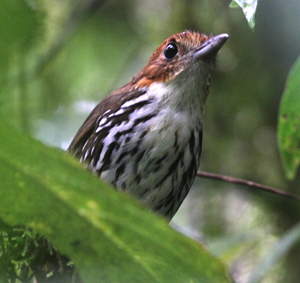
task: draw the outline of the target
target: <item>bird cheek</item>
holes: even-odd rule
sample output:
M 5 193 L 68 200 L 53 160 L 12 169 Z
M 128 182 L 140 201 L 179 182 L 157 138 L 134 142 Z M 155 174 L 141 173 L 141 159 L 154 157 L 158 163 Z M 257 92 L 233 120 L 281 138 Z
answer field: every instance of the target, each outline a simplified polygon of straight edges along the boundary
M 136 83 L 136 86 L 139 88 L 145 88 L 145 87 L 147 88 L 151 85 L 152 81 L 151 79 L 145 77 L 141 79 Z

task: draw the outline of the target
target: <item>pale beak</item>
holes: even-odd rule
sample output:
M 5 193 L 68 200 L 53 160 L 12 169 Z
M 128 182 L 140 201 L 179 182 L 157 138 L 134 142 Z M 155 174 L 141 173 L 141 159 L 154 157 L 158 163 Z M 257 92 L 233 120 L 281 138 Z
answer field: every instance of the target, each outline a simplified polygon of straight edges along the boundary
M 193 55 L 193 59 L 203 59 L 212 58 L 216 56 L 218 52 L 225 43 L 229 37 L 228 34 L 221 34 L 211 38 L 208 40 L 198 48 L 195 51 Z

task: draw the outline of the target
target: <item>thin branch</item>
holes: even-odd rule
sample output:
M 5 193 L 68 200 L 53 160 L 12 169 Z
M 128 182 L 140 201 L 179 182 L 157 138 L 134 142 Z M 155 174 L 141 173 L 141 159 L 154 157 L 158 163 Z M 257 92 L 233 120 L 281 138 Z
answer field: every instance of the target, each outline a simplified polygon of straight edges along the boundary
M 198 171 L 197 174 L 198 177 L 201 177 L 209 179 L 219 180 L 235 184 L 239 184 L 247 186 L 258 190 L 267 192 L 285 197 L 300 201 L 300 197 L 280 190 L 275 189 L 271 187 L 267 186 L 257 183 L 254 182 L 228 176 L 221 175 L 213 173 Z

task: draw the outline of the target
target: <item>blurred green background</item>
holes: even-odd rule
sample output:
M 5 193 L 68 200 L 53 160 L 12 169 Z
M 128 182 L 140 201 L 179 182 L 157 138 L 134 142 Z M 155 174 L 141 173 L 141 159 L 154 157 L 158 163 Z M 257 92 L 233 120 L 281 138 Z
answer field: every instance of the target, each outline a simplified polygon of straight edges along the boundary
M 229 9 L 230 0 L 193 1 L 189 0 L 126 0 L 101 1 L 93 0 L 12 0 L 2 2 L 0 8 L 0 118 L 20 130 L 29 133 L 48 145 L 66 149 L 82 122 L 97 103 L 112 91 L 127 82 L 143 68 L 153 51 L 167 36 L 188 29 L 196 30 L 208 34 L 228 33 L 230 38 L 218 56 L 218 68 L 214 74 L 205 113 L 203 150 L 200 170 L 247 179 L 285 190 L 300 195 L 299 176 L 292 183 L 285 180 L 277 147 L 276 132 L 278 109 L 288 72 L 300 53 L 300 2 L 296 0 L 258 1 L 255 32 L 250 31 L 241 9 Z M 255 266 L 273 249 L 279 239 L 299 221 L 300 213 L 299 203 L 265 193 L 260 193 L 234 185 L 210 180 L 198 179 L 173 222 L 201 239 L 207 248 L 229 264 L 234 278 L 239 283 L 246 283 Z M 279 282 L 292 283 L 300 281 L 300 245 L 293 247 L 265 277 L 262 282 Z

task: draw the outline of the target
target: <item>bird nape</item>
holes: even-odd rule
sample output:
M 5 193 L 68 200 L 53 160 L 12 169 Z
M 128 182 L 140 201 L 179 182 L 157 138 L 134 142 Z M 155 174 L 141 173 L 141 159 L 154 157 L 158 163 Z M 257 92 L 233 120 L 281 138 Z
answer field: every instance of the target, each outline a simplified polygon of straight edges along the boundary
M 177 211 L 193 184 L 200 161 L 202 141 L 203 119 L 204 104 L 209 91 L 211 74 L 214 69 L 216 55 L 228 38 L 227 33 L 212 37 L 197 32 L 185 31 L 169 37 L 154 51 L 147 64 L 129 83 L 114 91 L 97 105 L 87 118 L 75 136 L 69 147 L 68 151 L 85 163 L 90 170 L 120 190 L 133 194 L 152 210 L 162 215 L 170 220 Z

